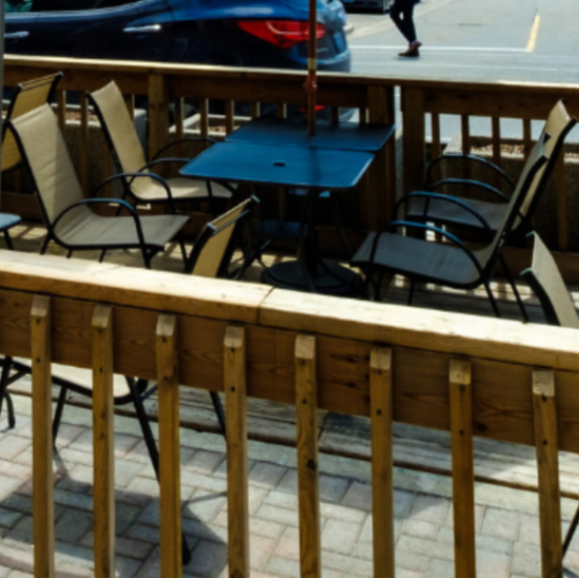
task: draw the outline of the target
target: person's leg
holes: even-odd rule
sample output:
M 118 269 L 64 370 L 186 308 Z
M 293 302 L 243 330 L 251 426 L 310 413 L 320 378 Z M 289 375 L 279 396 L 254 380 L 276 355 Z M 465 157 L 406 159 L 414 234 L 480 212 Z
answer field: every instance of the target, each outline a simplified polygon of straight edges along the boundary
M 413 42 L 416 38 L 411 38 L 410 35 L 411 30 L 409 30 L 407 17 L 409 5 L 412 10 L 413 4 L 413 0 L 395 0 L 390 9 L 390 14 L 391 18 L 399 30 L 409 43 Z M 413 24 L 411 29 L 414 29 Z M 411 13 L 410 12 L 412 18 L 412 11 Z M 411 18 L 410 22 L 412 22 Z
M 414 0 L 406 0 L 403 12 L 403 16 L 404 20 L 406 33 L 405 36 L 409 42 L 409 43 L 413 43 L 417 41 L 417 37 L 413 20 Z

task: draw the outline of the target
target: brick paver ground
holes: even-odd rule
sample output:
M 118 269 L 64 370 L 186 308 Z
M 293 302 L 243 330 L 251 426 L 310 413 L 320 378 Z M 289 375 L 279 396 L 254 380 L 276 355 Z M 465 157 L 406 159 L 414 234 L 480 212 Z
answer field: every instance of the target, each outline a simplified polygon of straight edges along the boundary
M 295 454 L 292 449 L 250 442 L 250 499 L 251 564 L 253 576 L 299 576 Z M 185 576 L 212 577 L 227 576 L 227 515 L 224 443 L 220 436 L 182 430 L 182 476 L 183 526 L 193 557 L 185 569 Z M 158 487 L 135 420 L 116 416 L 117 575 L 127 577 L 155 577 L 159 576 Z M 397 576 L 409 577 L 445 577 L 453 575 L 453 536 L 450 480 L 446 478 L 398 469 L 396 473 L 395 515 Z M 322 573 L 328 577 L 372 576 L 372 519 L 368 464 L 340 458 L 321 456 Z M 57 445 L 55 498 L 57 575 L 62 576 L 92 576 L 92 521 L 91 412 L 67 406 Z M 479 577 L 538 576 L 541 569 L 536 494 L 477 484 L 477 536 Z M 17 412 L 17 429 L 7 430 L 2 415 L 0 441 L 0 577 L 26 577 L 32 574 L 31 459 L 30 400 L 22 395 L 14 398 Z M 579 540 L 565 559 L 567 566 L 579 572 Z M 563 500 L 565 526 L 576 508 L 572 501 Z

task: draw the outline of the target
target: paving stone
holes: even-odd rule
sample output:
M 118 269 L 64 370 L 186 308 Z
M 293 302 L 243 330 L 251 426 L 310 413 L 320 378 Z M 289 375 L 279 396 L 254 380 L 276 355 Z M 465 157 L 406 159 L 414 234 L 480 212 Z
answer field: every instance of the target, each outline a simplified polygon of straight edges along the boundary
M 484 517 L 482 528 L 482 534 L 491 535 L 510 540 L 517 540 L 519 535 L 519 519 L 517 513 L 503 509 L 487 508 Z
M 286 467 L 281 467 L 277 465 L 261 462 L 257 462 L 249 474 L 249 480 L 251 485 L 261 486 L 267 488 L 275 488 L 281 480 L 287 471 Z
M 417 495 L 414 501 L 411 513 L 411 518 L 430 522 L 441 525 L 443 524 L 447 517 L 450 505 L 450 501 L 441 497 L 425 495 Z
M 31 440 L 29 439 L 14 435 L 9 435 L 0 440 L 0 456 L 5 460 L 9 461 L 22 454 L 27 450 L 31 450 Z
M 117 458 L 115 461 L 115 487 L 125 488 L 144 470 L 145 466 L 137 462 L 134 462 Z
M 15 547 L 0 543 L 0 562 L 2 573 L 6 572 L 6 577 L 13 569 L 22 574 L 17 576 L 33 576 L 34 567 L 33 556 L 33 552 L 28 545 L 18 545 Z
M 324 502 L 340 503 L 343 499 L 350 483 L 348 479 L 324 475 L 319 476 L 319 486 L 320 500 Z
M 344 506 L 368 512 L 372 512 L 372 489 L 370 485 L 353 482 L 349 487 L 342 502 Z
M 70 507 L 87 511 L 93 512 L 93 500 L 92 496 L 88 496 L 83 494 L 72 492 L 58 488 L 54 489 L 54 497 L 55 503 L 60 504 L 66 507 Z
M 286 509 L 267 504 L 263 504 L 256 513 L 257 518 L 274 522 L 283 525 L 288 525 L 296 527 L 298 526 L 298 511 Z
M 227 488 L 227 484 L 226 481 L 215 477 L 211 477 L 193 472 L 183 473 L 181 481 L 182 485 L 202 489 L 219 493 L 226 492 Z
M 117 503 L 115 506 L 115 530 L 118 535 L 122 535 L 136 522 L 141 510 L 140 508 L 135 506 L 124 503 Z
M 157 526 L 153 526 L 136 523 L 131 526 L 126 532 L 127 537 L 156 545 L 160 543 L 160 538 L 159 529 Z
M 326 503 L 321 503 L 320 508 L 320 515 L 327 518 L 346 522 L 362 524 L 367 516 L 366 513 L 352 508 Z
M 191 573 L 201 577 L 216 577 L 220 575 L 227 563 L 227 545 L 205 540 L 201 540 L 196 546 L 191 555 L 191 561 L 183 568 L 187 573 Z
M 57 488 L 61 490 L 68 491 L 79 494 L 91 494 L 93 489 L 93 469 L 84 465 L 79 464 L 73 466 L 64 477 L 61 478 L 57 484 Z
M 213 474 L 214 472 L 225 459 L 225 454 L 202 450 L 197 450 L 190 458 L 186 465 L 187 470 L 207 475 Z
M 206 540 L 212 542 L 220 542 L 227 543 L 227 528 L 221 527 L 217 525 L 204 523 L 200 521 L 186 519 L 182 519 L 182 527 L 187 537 L 191 536 L 196 540 Z
M 438 536 L 440 528 L 438 525 L 425 521 L 413 519 L 405 520 L 402 526 L 402 533 L 408 535 L 427 539 L 436 540 Z
M 205 490 L 199 489 L 194 494 L 190 500 L 186 503 L 182 510 L 183 516 L 189 518 L 198 520 L 209 523 L 213 521 L 216 516 L 222 509 L 226 503 L 227 499 L 224 493 L 209 493 Z
M 530 577 L 539 577 L 541 572 L 540 551 L 535 545 L 518 541 L 516 541 L 513 546 L 513 552 L 511 564 L 511 572 L 515 574 L 519 574 Z
M 414 571 L 398 567 L 396 567 L 395 574 L 397 578 L 416 578 L 425 577 L 425 574 L 417 571 Z
M 7 528 L 12 528 L 20 519 L 23 516 L 21 512 L 13 510 L 0 507 L 0 526 Z
M 32 476 L 32 465 L 22 465 L 15 462 L 14 461 L 0 460 L 0 474 L 7 475 L 12 478 L 19 479 L 19 480 L 31 478 Z
M 341 571 L 346 577 L 353 576 L 372 577 L 374 572 L 372 561 L 355 557 L 346 556 L 332 551 L 322 550 L 322 555 L 321 557 L 323 568 Z
M 404 491 L 399 489 L 394 489 L 394 514 L 395 518 L 401 519 L 405 519 L 409 517 L 414 503 L 415 497 L 415 493 L 411 492 Z
M 353 553 L 355 544 L 361 532 L 361 525 L 356 523 L 351 523 L 343 521 L 334 520 L 329 518 L 322 532 L 322 546 L 325 550 L 332 551 L 348 555 Z
M 522 513 L 519 517 L 520 526 L 519 531 L 519 539 L 524 542 L 536 545 L 540 545 L 540 536 L 539 517 Z
M 283 558 L 275 556 L 271 556 L 265 568 L 265 572 L 280 577 L 300 577 L 300 567 L 298 561 Z
M 145 560 L 157 545 L 152 543 L 120 536 L 115 537 L 115 551 L 116 555 L 126 557 L 131 559 L 135 559 L 141 562 Z M 94 535 L 93 531 L 90 531 L 84 535 L 79 544 L 92 549 L 94 546 Z M 157 533 L 157 543 L 159 538 Z
M 430 561 L 427 576 L 433 578 L 438 578 L 455 577 L 455 572 L 454 562 L 446 559 L 439 559 L 435 558 Z
M 66 542 L 73 543 L 77 542 L 89 529 L 92 525 L 92 514 L 74 509 L 67 509 L 59 518 L 55 526 L 55 539 Z
M 266 537 L 252 535 L 250 538 L 250 560 L 252 569 L 263 570 L 265 567 L 276 545 L 277 541 L 274 539 Z
M 22 512 L 26 514 L 32 514 L 32 502 L 31 497 L 14 493 L 3 499 L 1 504 L 5 508 L 16 510 Z
M 410 571 L 426 573 L 428 569 L 430 561 L 430 558 L 419 552 L 409 551 L 397 547 L 396 549 L 395 558 L 396 568 L 405 569 Z
M 420 554 L 429 557 L 452 560 L 454 557 L 454 546 L 448 543 L 444 543 L 416 537 L 411 537 L 401 534 L 401 535 L 397 543 L 397 548 L 402 550 Z
M 291 494 L 297 495 L 298 486 L 297 483 L 297 473 L 295 469 L 288 469 L 288 470 L 277 486 L 275 490 L 278 492 L 285 492 Z
M 511 559 L 509 555 L 481 549 L 480 550 L 477 545 L 476 555 L 477 567 L 477 576 L 493 578 L 508 577 L 510 573 L 510 567 Z
M 507 555 L 512 555 L 512 542 L 498 537 L 480 534 L 476 534 L 476 543 L 477 549 L 480 549 L 486 552 L 492 552 Z
M 266 497 L 264 501 L 265 504 L 293 510 L 298 508 L 298 499 L 297 494 L 290 493 L 286 492 L 281 492 L 276 489 L 275 491 L 271 491 Z
M 299 541 L 299 530 L 295 527 L 286 527 L 274 549 L 274 556 L 299 561 L 300 550 Z

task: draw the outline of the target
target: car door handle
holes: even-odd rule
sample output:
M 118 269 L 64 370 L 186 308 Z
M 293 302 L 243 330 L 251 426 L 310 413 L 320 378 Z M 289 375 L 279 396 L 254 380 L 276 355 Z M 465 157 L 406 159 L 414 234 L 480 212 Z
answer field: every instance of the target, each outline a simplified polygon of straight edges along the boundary
M 136 26 L 132 26 L 124 28 L 123 31 L 125 33 L 149 33 L 158 32 L 162 29 L 160 24 L 151 24 L 153 25 Z
M 29 31 L 17 31 L 19 32 L 5 33 L 3 37 L 7 40 L 14 40 L 23 39 L 27 38 L 30 35 Z

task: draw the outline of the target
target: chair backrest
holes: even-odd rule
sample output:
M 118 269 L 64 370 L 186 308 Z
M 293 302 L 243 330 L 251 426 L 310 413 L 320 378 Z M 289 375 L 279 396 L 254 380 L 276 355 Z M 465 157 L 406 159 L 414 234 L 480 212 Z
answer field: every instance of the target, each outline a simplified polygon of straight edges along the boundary
M 46 222 L 49 227 L 64 209 L 83 199 L 83 193 L 55 114 L 48 103 L 41 106 L 23 115 L 8 121 L 7 127 L 14 137 L 23 160 L 29 170 L 39 197 L 40 203 Z M 68 213 L 58 224 L 64 226 L 89 210 L 86 205 Z
M 246 220 L 250 218 L 252 207 L 258 202 L 256 198 L 250 197 L 206 225 L 196 241 L 186 267 L 186 272 L 205 277 L 222 277 L 227 275 L 227 271 L 235 246 L 238 234 Z
M 527 281 L 541 303 L 548 323 L 566 327 L 579 328 L 579 319 L 573 302 L 558 268 L 551 254 L 537 233 L 533 232 L 529 235 L 533 237 L 533 255 L 531 267 L 520 274 Z
M 111 81 L 102 88 L 87 95 L 97 114 L 115 162 L 119 172 L 137 172 L 143 168 L 146 163 L 145 154 L 122 94 L 115 82 Z M 138 179 L 133 182 L 132 187 L 137 192 L 141 181 L 149 181 Z
M 13 94 L 7 113 L 5 121 L 16 118 L 52 100 L 56 87 L 62 76 L 62 72 L 56 74 L 47 76 L 22 83 L 18 85 Z M 2 145 L 0 155 L 1 171 L 7 170 L 13 168 L 21 162 L 20 152 L 12 134 L 6 132 L 4 127 L 2 138 Z
M 578 120 L 570 116 L 562 99 L 552 109 L 545 124 L 537 145 L 547 133 L 550 137 L 546 143 L 545 148 L 545 154 L 548 160 L 537 172 L 534 180 L 525 197 L 520 209 L 520 214 L 515 223 L 515 228 L 519 226 L 522 221 L 526 221 L 531 218 L 535 210 L 543 190 L 551 174 L 558 157 L 561 152 L 565 139 Z
M 511 230 L 519 214 L 521 206 L 528 194 L 530 189 L 536 184 L 536 177 L 538 172 L 545 164 L 548 160 L 546 153 L 546 145 L 550 138 L 549 134 L 543 133 L 533 148 L 528 158 L 507 206 L 500 225 L 497 229 L 493 239 L 489 245 L 480 251 L 476 252 L 480 263 L 483 269 L 487 271 L 494 267 L 495 262 L 504 243 L 505 239 Z

